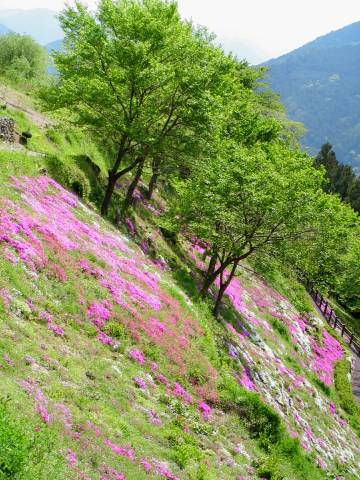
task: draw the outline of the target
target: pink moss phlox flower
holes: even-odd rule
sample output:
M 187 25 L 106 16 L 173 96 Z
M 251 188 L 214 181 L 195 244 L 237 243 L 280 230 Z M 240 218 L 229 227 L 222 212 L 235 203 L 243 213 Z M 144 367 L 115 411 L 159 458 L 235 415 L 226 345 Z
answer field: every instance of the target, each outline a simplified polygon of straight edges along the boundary
M 204 402 L 203 401 L 198 404 L 199 411 L 200 410 L 202 413 L 202 417 L 206 420 L 208 419 L 211 414 L 211 407 Z
M 162 422 L 159 416 L 156 411 L 150 410 L 148 412 L 148 417 L 151 424 L 158 426 L 162 425 Z
M 168 387 L 170 386 L 170 382 L 163 374 L 159 373 L 156 377 L 156 380 L 163 384 L 164 385 Z
M 69 448 L 67 451 L 66 456 L 68 464 L 72 467 L 74 467 L 77 463 L 77 457 L 76 453 Z
M 242 376 L 238 376 L 238 381 L 241 386 L 250 391 L 255 391 L 256 389 L 256 387 L 250 377 L 250 373 L 249 369 L 245 368 L 243 368 L 243 371 L 241 375 Z
M 173 395 L 176 397 L 181 397 L 185 402 L 190 404 L 191 403 L 193 402 L 193 399 L 191 395 L 177 382 L 175 382 L 174 385 L 173 391 Z
M 321 469 L 323 470 L 327 470 L 327 465 L 325 461 L 320 457 L 317 457 L 317 462 Z
M 106 322 L 110 319 L 112 306 L 109 301 L 105 300 L 104 302 L 98 303 L 95 302 L 90 305 L 87 311 L 88 316 L 92 319 L 95 325 L 99 328 L 103 328 Z
M 8 354 L 4 354 L 3 357 L 4 361 L 10 366 L 14 366 L 15 365 L 13 361 L 11 359 Z
M 168 269 L 168 265 L 164 259 L 162 258 L 159 258 L 152 260 L 152 262 L 155 266 L 161 270 L 166 270 Z
M 102 476 L 100 480 L 125 480 L 125 476 L 123 473 L 119 472 L 114 468 L 107 465 L 103 465 L 101 469 L 101 472 L 106 476 Z
M 323 331 L 323 343 L 321 346 L 313 339 L 313 345 L 314 358 L 311 365 L 312 369 L 327 386 L 331 386 L 333 377 L 333 371 L 335 363 L 343 357 L 343 349 L 338 341 L 333 337 L 327 331 Z
M 141 365 L 144 365 L 145 363 L 145 358 L 144 354 L 140 351 L 136 349 L 133 349 L 129 351 L 129 354 L 128 354 L 131 359 L 135 361 Z
M 36 407 L 36 411 L 38 412 L 42 419 L 45 423 L 50 423 L 51 417 L 47 409 L 44 404 L 39 403 Z
M 152 466 L 150 462 L 143 457 L 140 462 L 140 463 L 144 469 L 147 473 L 151 471 L 152 470 Z
M 120 456 L 127 458 L 132 461 L 136 460 L 135 459 L 135 454 L 134 450 L 130 447 L 128 446 L 122 447 L 112 442 L 108 439 L 104 439 L 104 444 L 110 448 L 113 452 Z
M 62 403 L 59 403 L 54 405 L 55 410 L 59 412 L 62 417 L 63 422 L 64 426 L 68 429 L 71 429 L 73 425 L 73 421 L 71 412 L 67 406 Z
M 150 366 L 152 371 L 157 371 L 158 369 L 159 368 L 157 363 L 155 362 L 151 362 Z
M 145 380 L 140 377 L 136 377 L 133 379 L 135 384 L 141 389 L 145 390 L 147 388 L 147 384 Z
M 9 291 L 5 288 L 4 288 L 0 290 L 0 296 L 3 301 L 3 304 L 5 308 L 9 308 L 11 303 L 11 297 Z
M 173 474 L 161 463 L 157 461 L 158 462 L 154 462 L 154 466 L 155 468 L 156 474 L 168 480 L 181 480 Z
M 140 247 L 144 254 L 147 255 L 149 254 L 149 246 L 146 240 L 142 240 L 140 244 Z
M 167 330 L 166 326 L 156 318 L 150 318 L 149 320 L 151 329 L 153 330 L 153 334 L 156 336 L 161 336 L 165 334 Z
M 332 402 L 331 403 L 330 401 L 329 408 L 331 415 L 335 415 L 336 411 L 336 407 L 334 403 Z
M 98 336 L 97 337 L 98 341 L 104 344 L 105 345 L 110 345 L 110 346 L 114 345 L 115 342 L 114 341 L 112 338 L 103 332 L 99 332 Z
M 55 335 L 59 336 L 63 336 L 65 335 L 65 331 L 59 326 L 53 323 L 49 323 L 48 325 L 48 329 L 54 333 Z
M 129 217 L 125 221 L 125 223 L 127 227 L 128 231 L 131 236 L 135 236 L 136 232 L 136 229 L 134 224 Z

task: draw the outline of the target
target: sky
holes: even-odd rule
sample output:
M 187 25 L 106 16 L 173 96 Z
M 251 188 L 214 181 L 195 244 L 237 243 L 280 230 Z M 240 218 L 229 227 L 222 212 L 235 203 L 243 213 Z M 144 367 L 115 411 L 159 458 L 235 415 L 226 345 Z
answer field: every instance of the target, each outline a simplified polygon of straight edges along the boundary
M 212 0 L 178 0 L 180 11 L 185 18 L 192 18 L 195 23 L 205 25 L 218 36 L 222 43 L 229 49 L 243 49 L 252 63 L 257 63 L 281 55 L 301 46 L 319 36 L 360 20 L 360 0 Z M 64 4 L 64 0 L 0 0 L 0 9 L 11 8 L 47 8 L 60 11 Z M 82 0 L 93 8 L 96 4 L 96 0 Z

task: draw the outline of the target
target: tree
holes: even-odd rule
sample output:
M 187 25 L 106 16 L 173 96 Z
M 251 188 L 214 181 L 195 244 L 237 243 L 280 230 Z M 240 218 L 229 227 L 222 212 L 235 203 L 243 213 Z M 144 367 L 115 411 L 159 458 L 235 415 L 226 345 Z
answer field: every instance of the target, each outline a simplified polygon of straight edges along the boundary
M 309 242 L 316 233 L 313 226 L 319 204 L 319 191 L 321 194 L 322 173 L 313 168 L 311 159 L 297 150 L 293 151 L 279 141 L 266 144 L 258 144 L 249 148 L 243 147 L 233 141 L 219 140 L 217 152 L 203 163 L 195 175 L 186 181 L 177 185 L 178 196 L 174 201 L 169 213 L 174 227 L 190 236 L 199 238 L 207 247 L 210 259 L 203 281 L 201 293 L 204 297 L 212 285 L 218 281 L 219 289 L 215 305 L 215 312 L 217 315 L 223 295 L 235 274 L 238 264 L 251 255 L 282 243 L 296 242 L 299 238 L 306 237 Z
M 12 80 L 19 81 L 28 81 L 41 80 L 46 74 L 48 59 L 46 51 L 29 36 L 12 33 L 0 36 L 0 74 L 5 76 Z
M 211 39 L 204 30 L 194 30 L 191 24 L 181 21 L 175 1 L 165 2 L 159 0 L 101 0 L 96 15 L 92 15 L 79 1 L 74 7 L 67 7 L 60 16 L 61 25 L 65 33 L 64 50 L 54 54 L 55 63 L 59 73 L 59 84 L 43 93 L 43 99 L 51 109 L 72 109 L 74 122 L 91 129 L 101 138 L 112 144 L 116 150 L 113 161 L 108 171 L 107 187 L 102 206 L 102 214 L 107 213 L 116 183 L 126 173 L 137 170 L 123 206 L 125 210 L 132 199 L 132 193 L 148 161 L 155 161 L 164 150 L 164 144 L 172 137 L 179 137 L 181 132 L 202 138 L 211 135 L 212 118 L 217 102 L 211 91 L 215 82 L 221 83 L 220 79 L 234 63 L 219 50 L 211 45 Z

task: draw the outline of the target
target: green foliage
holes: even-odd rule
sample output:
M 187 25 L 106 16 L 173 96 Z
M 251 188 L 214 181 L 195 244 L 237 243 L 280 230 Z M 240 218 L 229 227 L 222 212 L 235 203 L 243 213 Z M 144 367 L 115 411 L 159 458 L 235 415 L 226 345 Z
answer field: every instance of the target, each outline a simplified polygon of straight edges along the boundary
M 274 317 L 271 317 L 270 322 L 274 329 L 286 340 L 290 342 L 291 341 L 291 337 L 288 331 L 288 329 L 286 325 L 278 319 Z
M 82 170 L 81 170 L 75 165 L 69 163 L 65 163 L 61 161 L 55 157 L 48 157 L 47 162 L 49 172 L 53 178 L 70 190 L 77 194 L 81 198 L 86 199 L 89 197 L 90 189 L 90 184 L 88 179 Z
M 29 423 L 22 418 L 10 408 L 11 401 L 10 397 L 0 399 L 0 480 L 27 480 L 30 478 L 36 478 L 43 480 L 49 475 L 55 480 L 59 480 L 64 477 L 64 461 L 57 452 L 54 452 L 54 445 L 57 440 L 57 432 L 54 430 L 50 431 L 49 427 L 43 427 L 40 431 L 35 431 L 35 426 Z M 47 466 L 43 465 L 47 462 Z
M 34 82 L 43 80 L 46 74 L 47 60 L 47 56 L 46 51 L 29 36 L 10 33 L 9 34 L 0 36 L 0 74 L 15 82 Z
M 336 363 L 335 368 L 334 374 L 335 380 L 335 388 L 339 398 L 341 406 L 350 417 L 350 422 L 352 426 L 357 432 L 360 437 L 360 407 L 357 402 L 353 394 L 352 390 L 352 386 L 349 380 L 348 376 L 351 370 L 351 366 L 349 360 L 343 359 Z
M 31 444 L 25 433 L 9 414 L 6 405 L 6 400 L 2 399 L 0 401 L 0 479 L 12 479 L 18 476 L 23 470 L 25 465 L 28 460 Z
M 116 339 L 123 339 L 128 336 L 127 335 L 124 325 L 118 322 L 108 322 L 105 327 L 104 329 L 105 333 L 112 337 Z
M 240 421 L 245 422 L 246 427 L 252 437 L 257 439 L 262 447 L 267 450 L 273 445 L 280 442 L 284 433 L 284 428 L 278 414 L 270 407 L 264 403 L 258 394 L 246 390 L 242 388 L 231 377 L 225 377 L 219 387 L 221 400 L 225 409 L 228 408 L 233 410 L 238 414 Z

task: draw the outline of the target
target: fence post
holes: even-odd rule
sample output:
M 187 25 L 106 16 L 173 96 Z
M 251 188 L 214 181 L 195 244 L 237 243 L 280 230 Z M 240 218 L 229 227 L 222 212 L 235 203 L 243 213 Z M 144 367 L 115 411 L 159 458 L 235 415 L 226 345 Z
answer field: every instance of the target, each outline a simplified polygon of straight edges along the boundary
M 334 329 L 336 329 L 337 325 L 338 318 L 335 314 L 334 323 Z
M 350 341 L 349 342 L 349 346 L 351 346 L 353 340 L 354 334 L 351 334 Z
M 345 328 L 345 324 L 343 324 L 343 327 L 341 332 L 341 336 L 343 337 L 345 330 L 346 326 Z

